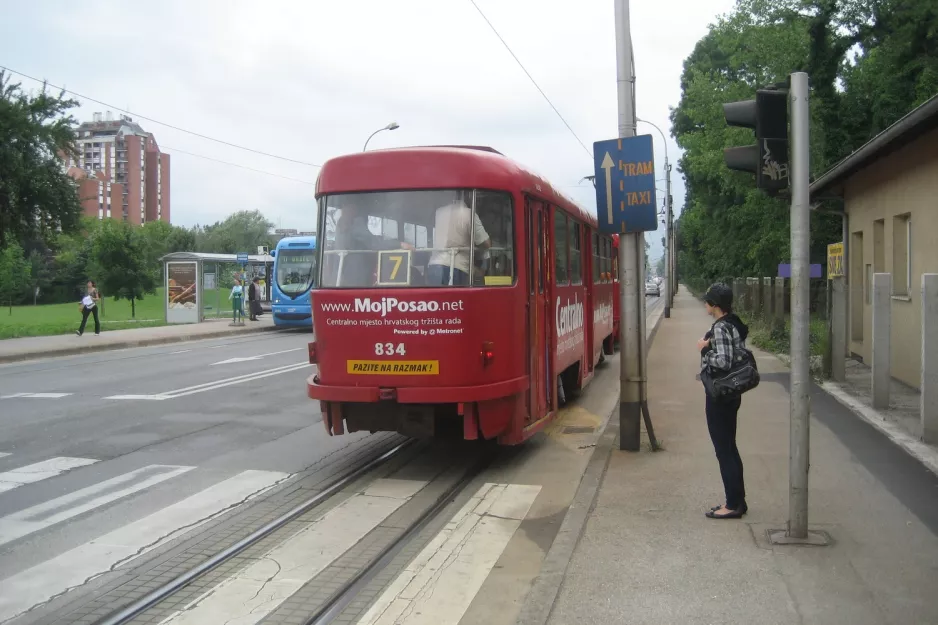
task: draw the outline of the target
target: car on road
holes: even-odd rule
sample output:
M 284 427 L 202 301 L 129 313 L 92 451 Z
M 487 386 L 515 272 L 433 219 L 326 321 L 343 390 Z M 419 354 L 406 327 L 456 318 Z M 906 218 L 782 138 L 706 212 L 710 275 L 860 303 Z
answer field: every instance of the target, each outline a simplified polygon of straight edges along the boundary
M 658 284 L 654 281 L 648 281 L 645 285 L 645 296 L 651 296 L 660 297 L 660 288 Z

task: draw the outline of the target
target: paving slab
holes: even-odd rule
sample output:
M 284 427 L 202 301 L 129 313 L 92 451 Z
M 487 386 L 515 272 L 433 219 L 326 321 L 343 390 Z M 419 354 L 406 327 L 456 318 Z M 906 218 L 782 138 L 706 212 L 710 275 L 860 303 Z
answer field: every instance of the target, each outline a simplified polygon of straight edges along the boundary
M 704 392 L 696 376 L 699 357 L 694 343 L 710 325 L 701 305 L 682 289 L 669 319 L 661 326 L 649 357 L 649 401 L 656 432 L 665 449 L 660 452 L 621 453 L 609 430 L 604 438 L 608 463 L 575 551 L 565 570 L 555 602 L 546 610 L 522 609 L 519 624 L 614 623 L 867 624 L 938 623 L 938 603 L 934 580 L 938 555 L 938 478 L 895 444 L 816 387 L 812 399 L 810 498 L 810 528 L 827 532 L 834 540 L 828 547 L 778 546 L 769 543 L 766 532 L 786 526 L 788 514 L 788 457 L 789 403 L 787 370 L 774 356 L 756 352 L 764 382 L 743 399 L 738 438 L 745 469 L 749 514 L 742 520 L 717 521 L 704 518 L 704 511 L 723 500 L 717 464 L 707 431 L 703 408 Z M 613 418 L 609 426 L 613 434 L 618 423 Z

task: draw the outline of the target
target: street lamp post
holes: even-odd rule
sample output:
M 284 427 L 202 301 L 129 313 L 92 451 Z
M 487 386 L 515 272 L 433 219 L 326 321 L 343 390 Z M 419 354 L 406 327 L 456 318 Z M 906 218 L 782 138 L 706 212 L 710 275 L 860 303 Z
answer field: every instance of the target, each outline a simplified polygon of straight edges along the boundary
M 665 265 L 666 269 L 666 295 L 664 313 L 665 318 L 670 318 L 670 313 L 673 303 L 673 295 L 676 289 L 674 284 L 676 263 L 674 262 L 673 233 L 673 220 L 671 190 L 671 166 L 669 162 L 666 137 L 662 130 L 654 123 L 641 119 L 636 120 L 654 127 L 661 134 L 665 151 L 666 189 L 665 193 L 666 225 Z
M 366 141 L 363 148 L 363 152 L 367 150 L 367 146 L 371 139 L 377 134 L 382 131 L 387 130 L 396 130 L 400 125 L 396 122 L 391 122 L 390 124 L 377 130 L 370 135 Z

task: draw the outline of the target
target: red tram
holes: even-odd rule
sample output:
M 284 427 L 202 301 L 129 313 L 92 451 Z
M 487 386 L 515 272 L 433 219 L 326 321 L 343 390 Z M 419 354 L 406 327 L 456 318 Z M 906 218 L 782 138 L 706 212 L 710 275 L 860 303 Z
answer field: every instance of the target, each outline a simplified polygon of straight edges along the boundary
M 500 444 L 518 444 L 552 421 L 565 395 L 588 384 L 599 361 L 615 347 L 615 256 L 613 238 L 598 234 L 596 219 L 539 177 L 489 147 L 447 146 L 380 150 L 333 158 L 324 164 L 317 183 L 320 243 L 318 288 L 311 292 L 315 340 L 309 346 L 310 360 L 319 370 L 307 380 L 308 396 L 319 401 L 325 426 L 330 434 L 359 431 L 394 431 L 413 436 L 436 436 L 450 430 L 467 439 L 497 439 Z

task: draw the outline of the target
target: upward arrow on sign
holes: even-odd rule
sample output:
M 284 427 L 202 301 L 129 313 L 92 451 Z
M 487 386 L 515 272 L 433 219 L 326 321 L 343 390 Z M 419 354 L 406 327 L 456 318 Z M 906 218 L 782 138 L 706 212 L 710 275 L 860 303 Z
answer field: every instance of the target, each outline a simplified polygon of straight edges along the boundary
M 610 170 L 614 168 L 615 164 L 608 151 L 605 155 L 600 167 L 605 171 L 605 182 L 607 206 L 608 220 L 609 225 L 613 223 L 613 212 L 612 189 L 612 181 L 610 173 Z

